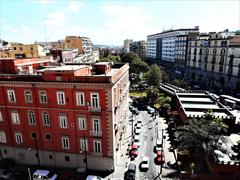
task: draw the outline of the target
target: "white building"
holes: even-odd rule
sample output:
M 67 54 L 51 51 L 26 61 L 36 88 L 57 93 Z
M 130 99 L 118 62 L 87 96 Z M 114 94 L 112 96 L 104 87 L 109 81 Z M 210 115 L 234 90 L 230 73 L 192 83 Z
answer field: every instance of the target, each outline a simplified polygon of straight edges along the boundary
M 187 35 L 190 33 L 195 33 L 199 32 L 199 28 L 197 25 L 195 28 L 191 29 L 180 29 L 165 31 L 162 32 L 157 34 L 149 35 L 147 37 L 147 45 L 148 43 L 147 52 L 147 57 L 151 59 L 155 59 L 155 61 L 174 62 L 175 62 L 176 57 L 175 56 L 175 44 L 177 36 L 182 35 Z

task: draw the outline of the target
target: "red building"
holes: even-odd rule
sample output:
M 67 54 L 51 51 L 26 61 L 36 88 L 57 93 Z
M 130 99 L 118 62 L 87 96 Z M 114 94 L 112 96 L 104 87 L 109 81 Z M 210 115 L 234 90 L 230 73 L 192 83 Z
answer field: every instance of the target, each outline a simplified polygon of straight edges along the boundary
M 42 57 L 32 58 L 19 58 L 21 59 L 15 58 L 0 58 L 0 73 L 15 74 L 19 73 L 24 74 L 31 74 L 35 73 L 36 69 L 40 66 L 48 66 L 52 61 L 53 63 L 53 57 L 51 56 L 40 56 Z
M 114 169 L 116 159 L 115 157 L 117 147 L 119 146 L 128 110 L 128 88 L 129 90 L 128 64 L 116 64 L 111 67 L 109 63 L 97 63 L 93 65 L 69 65 L 44 69 L 39 71 L 37 75 L 12 75 L 0 74 L 0 144 L 1 156 L 13 158 L 19 163 L 49 165 L 52 166 L 81 167 L 87 164 L 88 168 L 106 170 Z M 87 158 L 87 163 L 83 159 Z

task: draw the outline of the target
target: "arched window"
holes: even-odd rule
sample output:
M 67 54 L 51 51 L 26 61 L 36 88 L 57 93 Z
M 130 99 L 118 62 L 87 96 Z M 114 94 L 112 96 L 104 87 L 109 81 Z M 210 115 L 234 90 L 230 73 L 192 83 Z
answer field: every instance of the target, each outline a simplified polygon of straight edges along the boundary
M 36 121 L 34 112 L 33 111 L 29 111 L 28 114 L 28 120 L 30 125 L 36 125 Z
M 31 91 L 27 90 L 29 91 L 25 91 L 25 102 L 28 103 L 32 103 L 32 95 Z

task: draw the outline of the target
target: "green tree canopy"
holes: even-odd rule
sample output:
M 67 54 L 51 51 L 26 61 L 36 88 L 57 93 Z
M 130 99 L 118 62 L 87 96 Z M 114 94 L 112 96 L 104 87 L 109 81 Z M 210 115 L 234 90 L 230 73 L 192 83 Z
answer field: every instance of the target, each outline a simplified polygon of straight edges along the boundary
M 129 63 L 129 64 L 133 61 L 139 59 L 139 57 L 136 53 L 130 52 L 126 54 L 123 54 L 121 59 L 123 63 L 124 62 Z
M 217 119 L 213 117 L 210 113 L 206 113 L 204 118 L 198 119 L 190 119 L 188 124 L 178 128 L 177 131 L 178 148 L 180 149 L 187 150 L 192 158 L 197 162 L 204 161 L 207 163 L 209 170 L 211 170 L 211 166 L 208 159 L 208 154 L 218 147 L 218 141 L 221 135 L 223 135 L 227 130 L 227 126 L 223 123 L 221 119 Z
M 115 62 L 113 63 L 121 61 L 121 59 L 119 55 L 115 56 L 116 55 L 109 55 L 106 57 L 102 57 L 104 56 L 100 57 L 99 62 Z
M 140 72 L 144 73 L 148 71 L 149 69 L 149 67 L 147 63 L 138 58 L 138 59 L 133 60 L 130 65 L 130 73 L 134 73 L 139 74 Z
M 148 83 L 149 85 L 158 87 L 160 82 L 162 81 L 162 72 L 160 68 L 155 64 L 151 66 L 149 71 L 146 76 L 147 78 Z

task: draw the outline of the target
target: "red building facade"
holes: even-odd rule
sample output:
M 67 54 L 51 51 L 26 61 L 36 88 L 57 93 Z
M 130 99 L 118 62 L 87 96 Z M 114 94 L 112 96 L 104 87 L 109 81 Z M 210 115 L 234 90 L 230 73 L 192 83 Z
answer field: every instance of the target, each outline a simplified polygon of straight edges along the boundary
M 128 108 L 128 91 L 129 85 L 128 70 L 129 66 L 127 64 L 110 67 L 109 63 L 97 63 L 93 65 L 70 65 L 44 69 L 38 72 L 38 75 L 28 75 L 23 77 L 20 75 L 0 75 L 0 143 L 1 156 L 13 158 L 19 163 L 49 165 L 52 166 L 81 167 L 87 165 L 88 168 L 106 170 L 114 169 L 115 163 L 115 155 L 127 116 Z

